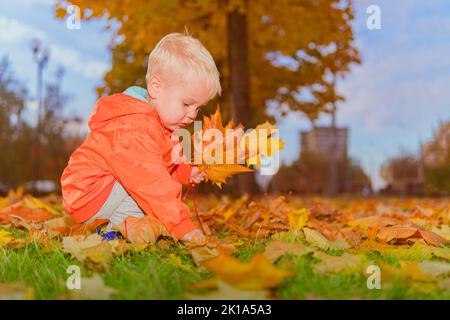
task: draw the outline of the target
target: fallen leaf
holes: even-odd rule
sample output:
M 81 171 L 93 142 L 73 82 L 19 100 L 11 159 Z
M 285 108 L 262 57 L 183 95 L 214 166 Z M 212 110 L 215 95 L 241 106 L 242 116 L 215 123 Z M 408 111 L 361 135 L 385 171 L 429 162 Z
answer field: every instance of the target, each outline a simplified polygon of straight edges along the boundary
M 432 254 L 436 256 L 437 257 L 442 258 L 446 260 L 450 261 L 450 248 L 437 248 L 433 247 L 432 249 L 431 247 Z
M 423 261 L 418 264 L 419 268 L 420 268 L 421 272 L 432 277 L 436 277 L 449 274 L 450 272 L 450 264 L 445 262 L 433 261 Z
M 450 241 L 450 227 L 447 225 L 443 225 L 439 228 L 434 227 L 431 231 L 437 234 L 442 237 L 448 241 Z
M 345 253 L 341 256 L 331 256 L 321 252 L 316 252 L 315 255 L 322 261 L 314 265 L 315 270 L 320 273 L 330 273 L 353 272 L 361 272 L 363 268 L 364 264 L 364 258 L 360 255 L 354 255 Z
M 35 295 L 34 290 L 33 288 L 21 283 L 0 283 L 0 300 L 31 300 L 35 299 Z
M 394 226 L 381 229 L 378 233 L 377 237 L 380 241 L 389 242 L 393 240 L 397 241 L 398 240 L 404 241 L 410 238 L 418 238 L 422 237 L 427 243 L 436 246 L 440 246 L 446 243 L 445 239 L 433 232 L 427 231 L 416 227 Z
M 306 241 L 310 243 L 318 248 L 327 251 L 330 247 L 330 241 L 324 236 L 319 232 L 313 229 L 308 228 L 304 226 L 303 231 L 305 235 Z
M 314 249 L 305 245 L 301 243 L 289 243 L 277 240 L 271 242 L 267 245 L 263 254 L 265 257 L 273 263 L 280 257 L 287 253 L 297 255 L 301 255 L 310 253 L 315 251 Z
M 402 239 L 406 239 L 411 237 L 415 235 L 418 231 L 418 228 L 414 227 L 400 227 L 396 226 L 398 227 L 391 227 L 383 228 L 378 232 L 377 237 L 380 240 L 385 242 L 389 242 L 392 240 Z
M 13 238 L 10 232 L 4 230 L 0 230 L 0 247 L 4 246 L 11 242 L 13 239 Z
M 422 237 L 427 243 L 432 245 L 438 247 L 442 245 L 447 243 L 447 241 L 439 235 L 433 232 L 423 230 L 419 230 L 419 232 Z
M 289 225 L 291 230 L 299 229 L 301 230 L 306 224 L 308 220 L 310 213 L 308 209 L 306 208 L 301 208 L 288 213 Z
M 186 296 L 190 299 L 203 300 L 259 300 L 268 299 L 271 293 L 267 290 L 242 290 L 235 287 L 224 282 L 219 280 L 216 284 L 217 289 L 201 294 L 189 294 Z
M 381 269 L 381 275 L 383 283 L 388 282 L 390 278 L 397 277 L 406 278 L 415 281 L 431 282 L 434 281 L 434 277 L 423 273 L 419 266 L 417 262 L 411 263 L 402 264 L 400 268 L 397 268 L 384 262 L 378 261 L 377 263 Z
M 95 275 L 89 278 L 81 278 L 81 289 L 72 289 L 70 292 L 70 296 L 78 300 L 106 300 L 110 299 L 112 295 L 117 293 L 117 290 L 109 287 L 105 285 L 103 280 L 97 273 Z
M 259 290 L 276 287 L 278 285 L 286 278 L 294 274 L 292 272 L 279 269 L 273 266 L 271 262 L 260 253 L 255 254 L 248 263 L 243 262 L 227 254 L 221 253 L 220 255 L 211 259 L 202 262 L 202 264 L 215 273 L 218 278 L 235 287 L 244 290 Z
M 104 241 L 100 236 L 96 234 L 92 234 L 87 237 L 82 236 L 66 237 L 63 238 L 63 251 L 68 252 L 77 259 L 82 262 L 86 262 L 91 263 L 95 266 L 103 267 L 103 268 L 107 267 L 113 256 L 111 246 L 108 241 Z

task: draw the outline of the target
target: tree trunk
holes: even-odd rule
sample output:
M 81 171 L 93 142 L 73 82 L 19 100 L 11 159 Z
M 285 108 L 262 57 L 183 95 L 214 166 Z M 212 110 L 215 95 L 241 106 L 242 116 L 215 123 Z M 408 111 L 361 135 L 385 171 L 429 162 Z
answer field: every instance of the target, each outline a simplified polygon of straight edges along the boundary
M 246 129 L 252 126 L 251 120 L 250 103 L 250 86 L 248 56 L 248 43 L 247 20 L 246 14 L 239 13 L 236 9 L 228 13 L 228 63 L 230 70 L 230 92 L 229 99 L 231 111 L 230 114 L 235 123 L 242 123 Z M 245 173 L 238 176 L 235 180 L 237 182 L 239 193 L 252 193 L 257 187 L 253 173 Z

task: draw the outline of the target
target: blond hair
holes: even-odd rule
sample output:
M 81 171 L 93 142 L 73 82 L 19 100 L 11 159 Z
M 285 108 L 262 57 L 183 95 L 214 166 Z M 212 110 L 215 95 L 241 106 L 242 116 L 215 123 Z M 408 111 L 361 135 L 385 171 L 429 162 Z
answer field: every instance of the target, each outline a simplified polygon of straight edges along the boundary
M 150 54 L 148 60 L 148 64 L 146 78 L 147 83 L 153 74 L 159 73 L 163 75 L 176 72 L 183 78 L 184 72 L 182 71 L 189 67 L 188 71 L 195 71 L 198 75 L 206 80 L 206 84 L 212 100 L 216 95 L 221 95 L 220 75 L 215 63 L 210 53 L 202 44 L 199 40 L 187 34 L 177 33 L 170 33 L 162 38 L 157 44 Z

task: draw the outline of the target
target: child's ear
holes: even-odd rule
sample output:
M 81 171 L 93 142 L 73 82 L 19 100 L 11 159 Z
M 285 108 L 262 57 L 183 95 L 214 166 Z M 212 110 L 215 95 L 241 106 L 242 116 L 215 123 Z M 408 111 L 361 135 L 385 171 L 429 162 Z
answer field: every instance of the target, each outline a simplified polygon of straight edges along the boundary
M 153 75 L 147 83 L 147 90 L 150 98 L 155 99 L 159 94 L 161 90 L 161 84 L 162 86 L 161 78 L 157 75 Z

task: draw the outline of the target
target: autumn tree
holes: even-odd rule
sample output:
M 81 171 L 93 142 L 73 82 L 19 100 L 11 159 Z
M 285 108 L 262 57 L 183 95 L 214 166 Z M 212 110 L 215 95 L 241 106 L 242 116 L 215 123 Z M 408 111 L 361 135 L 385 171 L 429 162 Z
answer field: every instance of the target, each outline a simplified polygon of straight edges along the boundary
M 26 123 L 22 121 L 22 116 L 27 98 L 27 91 L 13 73 L 8 57 L 3 57 L 0 63 L 0 149 L 3 155 L 0 159 L 0 182 L 10 185 L 14 183 L 18 179 L 23 181 L 25 175 L 31 175 L 27 168 L 30 168 L 30 157 L 29 150 L 33 136 L 30 128 Z M 21 140 L 20 144 L 16 143 Z
M 423 179 L 419 160 L 415 155 L 406 153 L 404 154 L 400 154 L 386 160 L 382 165 L 380 170 L 381 176 L 386 182 L 387 184 L 385 191 L 396 193 L 409 194 L 415 194 L 422 193 L 423 187 Z
M 289 0 L 271 1 L 225 0 L 176 0 L 172 1 L 158 0 L 153 1 L 141 0 L 94 1 L 82 0 L 57 0 L 56 17 L 63 18 L 66 14 L 66 5 L 71 4 L 79 6 L 82 20 L 106 18 L 106 29 L 120 23 L 111 40 L 112 65 L 110 70 L 105 74 L 103 86 L 97 88 L 99 96 L 121 91 L 131 85 L 145 86 L 146 60 L 149 53 L 158 41 L 166 34 L 172 32 L 182 32 L 187 28 L 190 34 L 200 39 L 212 54 L 220 71 L 225 95 L 218 100 L 227 116 L 250 127 L 269 118 L 266 112 L 266 104 L 269 99 L 275 102 L 283 115 L 293 111 L 301 111 L 314 121 L 321 112 L 333 112 L 336 102 L 344 99 L 336 93 L 334 84 L 337 76 L 344 76 L 349 70 L 350 64 L 359 62 L 358 52 L 353 45 L 353 33 L 351 25 L 353 17 L 352 0 Z M 243 174 L 240 178 L 240 191 L 249 191 L 251 181 Z M 302 99 L 302 92 L 308 92 L 308 99 Z M 215 104 L 213 103 L 204 111 L 209 113 Z
M 440 124 L 439 128 L 435 132 L 433 138 L 422 146 L 422 159 L 425 172 L 426 186 L 426 190 L 430 193 L 450 194 L 450 121 L 448 121 Z

